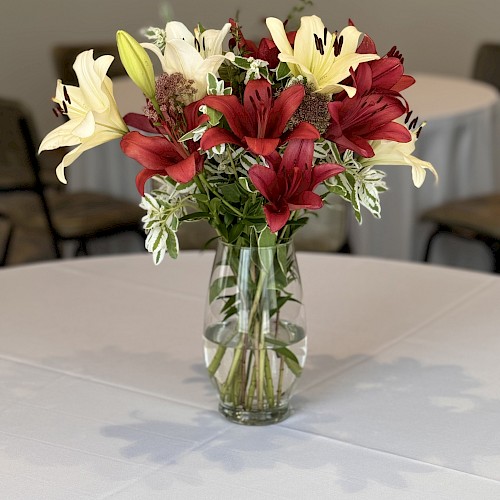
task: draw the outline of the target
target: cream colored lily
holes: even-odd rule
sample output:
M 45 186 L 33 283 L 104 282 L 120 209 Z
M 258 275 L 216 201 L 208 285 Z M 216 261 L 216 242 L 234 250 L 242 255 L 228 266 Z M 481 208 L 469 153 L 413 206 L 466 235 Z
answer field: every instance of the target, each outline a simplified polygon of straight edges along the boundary
M 79 87 L 71 86 L 66 86 L 58 79 L 56 90 L 56 95 L 52 100 L 59 105 L 60 112 L 68 116 L 69 120 L 48 134 L 42 141 L 39 148 L 39 152 L 67 146 L 77 146 L 66 155 L 56 169 L 56 174 L 61 183 L 66 183 L 64 169 L 72 163 L 85 151 L 106 142 L 122 137 L 128 130 L 118 110 L 113 94 L 112 81 L 106 74 L 113 60 L 112 56 L 106 55 L 93 60 L 93 50 L 89 50 L 78 55 L 73 66 L 79 82 Z
M 438 175 L 433 165 L 429 162 L 420 159 L 412 155 L 415 148 L 415 144 L 417 137 L 417 132 L 411 132 L 412 139 L 406 143 L 384 140 L 370 141 L 370 144 L 374 151 L 375 155 L 370 158 L 362 158 L 358 160 L 361 165 L 371 167 L 377 165 L 407 165 L 412 167 L 412 178 L 413 182 L 416 187 L 421 187 L 426 177 L 426 170 L 429 170 L 435 177 L 437 182 Z
M 202 33 L 197 28 L 194 34 L 182 23 L 173 21 L 166 24 L 165 32 L 165 48 L 163 52 L 155 45 L 150 43 L 142 43 L 144 47 L 154 52 L 158 57 L 161 63 L 163 71 L 168 74 L 180 73 L 188 80 L 193 80 L 196 91 L 192 101 L 200 99 L 207 94 L 206 81 L 208 73 L 216 74 L 225 57 L 222 53 L 222 44 L 230 28 L 230 23 L 226 23 L 221 30 L 206 30 Z
M 301 20 L 301 24 L 296 34 L 293 49 L 287 38 L 283 23 L 278 19 L 270 17 L 265 21 L 273 39 L 280 52 L 279 60 L 287 63 L 294 76 L 302 75 L 307 79 L 308 83 L 313 85 L 317 92 L 325 94 L 334 94 L 345 90 L 351 98 L 357 90 L 353 87 L 339 84 L 350 75 L 350 69 L 355 70 L 360 63 L 378 59 L 378 54 L 357 54 L 356 51 L 362 35 L 354 26 L 349 26 L 343 29 L 338 35 L 329 33 L 320 18 L 316 16 L 303 16 Z

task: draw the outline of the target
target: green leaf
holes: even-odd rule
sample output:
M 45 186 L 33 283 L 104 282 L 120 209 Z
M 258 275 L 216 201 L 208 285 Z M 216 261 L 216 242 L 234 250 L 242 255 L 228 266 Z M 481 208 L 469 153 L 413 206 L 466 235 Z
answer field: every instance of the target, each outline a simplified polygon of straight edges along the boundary
M 222 203 L 220 199 L 218 198 L 212 198 L 209 203 L 210 209 L 213 214 L 218 214 L 220 210 L 221 203 Z
M 199 211 L 201 212 L 195 212 L 187 214 L 183 216 L 178 220 L 182 222 L 188 221 L 207 220 L 210 218 L 210 214 L 207 212 L 203 212 Z
M 200 203 L 208 204 L 209 200 L 209 197 L 205 194 L 200 193 L 196 193 L 191 196 Z
M 236 241 L 241 234 L 245 226 L 242 222 L 239 222 L 231 227 L 229 231 L 228 238 L 228 243 L 232 243 Z
M 232 287 L 236 285 L 236 278 L 233 276 L 223 276 L 225 277 L 217 278 L 211 285 L 209 291 L 209 299 L 210 303 L 219 297 L 222 291 L 228 288 Z
M 258 243 L 259 248 L 266 247 L 271 247 L 276 245 L 276 234 L 271 232 L 269 228 L 267 226 L 260 234 L 259 236 Z
M 302 368 L 299 363 L 297 358 L 292 351 L 287 348 L 279 348 L 275 350 L 279 354 L 284 357 L 285 362 L 287 366 L 294 375 L 298 377 L 302 374 Z
M 232 307 L 235 305 L 236 300 L 236 296 L 235 294 L 228 297 L 224 305 L 221 310 L 221 313 L 223 313 L 227 311 Z
M 207 106 L 206 113 L 209 118 L 209 123 L 213 126 L 214 126 L 218 125 L 223 115 L 218 111 L 214 109 Z
M 243 69 L 248 70 L 251 68 L 251 64 L 248 60 L 247 58 L 239 56 L 235 56 L 234 61 L 232 61 L 233 64 L 239 68 Z
M 211 94 L 217 91 L 217 79 L 214 74 L 210 73 L 207 74 L 208 94 Z
M 276 72 L 276 78 L 278 81 L 283 79 L 290 75 L 292 73 L 291 72 L 287 64 L 281 61 L 278 65 Z
M 278 245 L 277 248 L 277 253 L 278 263 L 280 268 L 285 275 L 287 274 L 288 265 L 287 264 L 287 246 L 285 245 Z
M 237 185 L 233 183 L 221 185 L 219 189 L 224 199 L 230 203 L 239 203 L 241 199 L 241 193 Z
M 177 236 L 175 232 L 168 228 L 166 228 L 168 236 L 166 242 L 167 246 L 167 250 L 169 254 L 170 257 L 174 259 L 178 257 L 179 249 L 179 245 Z

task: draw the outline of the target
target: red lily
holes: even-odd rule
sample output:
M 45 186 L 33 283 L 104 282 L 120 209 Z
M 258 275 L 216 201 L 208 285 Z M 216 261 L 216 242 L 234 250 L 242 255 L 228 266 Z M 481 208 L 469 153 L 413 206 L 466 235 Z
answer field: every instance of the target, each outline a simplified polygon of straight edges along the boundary
M 414 84 L 416 80 L 409 75 L 404 75 L 404 58 L 394 45 L 387 54 L 379 59 L 368 62 L 373 72 L 373 88 L 391 90 L 398 93 Z M 376 54 L 377 50 L 374 41 L 368 35 L 364 34 L 363 38 L 356 51 L 357 53 L 366 54 Z M 349 25 L 354 26 L 354 23 L 349 18 Z
M 415 80 L 412 76 L 404 74 L 404 58 L 394 45 L 387 54 L 378 60 L 372 61 L 370 65 L 372 69 L 373 77 L 373 86 L 380 89 L 387 89 L 398 93 L 404 90 L 414 84 Z
M 314 140 L 291 140 L 284 153 L 283 157 L 277 156 L 270 161 L 271 166 L 255 165 L 249 171 L 249 176 L 255 187 L 268 201 L 263 208 L 269 228 L 273 232 L 277 232 L 286 225 L 292 210 L 303 209 L 318 209 L 322 207 L 323 201 L 321 197 L 313 191 L 316 186 L 323 181 L 346 170 L 341 165 L 326 163 L 312 167 L 314 148 Z
M 229 47 L 231 50 L 237 45 L 240 52 L 244 57 L 253 57 L 262 60 L 269 62 L 269 68 L 273 69 L 277 67 L 279 63 L 279 51 L 273 40 L 269 38 L 262 38 L 257 47 L 256 43 L 245 38 L 238 23 L 233 19 L 229 19 L 231 26 L 231 31 L 232 37 L 229 41 Z M 293 45 L 296 33 L 295 31 L 287 33 L 287 37 L 291 44 Z
M 329 103 L 328 107 L 332 122 L 325 133 L 326 138 L 336 143 L 341 152 L 349 149 L 364 157 L 374 157 L 374 152 L 368 141 L 385 139 L 400 142 L 407 142 L 411 141 L 411 135 L 406 127 L 392 121 L 406 113 L 406 108 L 400 100 L 389 92 L 373 88 L 373 76 L 371 66 L 367 64 L 360 64 L 356 72 L 352 74 L 356 89 L 356 94 L 351 98 Z
M 134 131 L 124 135 L 120 144 L 121 148 L 125 154 L 139 162 L 144 168 L 136 177 L 136 186 L 140 194 L 144 196 L 144 187 L 147 180 L 156 175 L 167 175 L 177 182 L 186 183 L 193 179 L 197 172 L 202 170 L 204 161 L 193 141 L 182 143 L 178 142 L 176 137 L 167 138 L 163 135 L 151 136 L 146 136 Z M 132 113 L 125 116 L 125 120 L 128 125 L 150 133 L 159 132 L 166 134 L 166 123 L 155 128 L 145 116 Z M 191 130 L 209 118 L 205 115 L 198 116 L 199 103 L 193 103 L 185 108 L 184 113 L 186 121 L 186 130 Z
M 219 127 L 210 128 L 204 134 L 201 140 L 201 148 L 206 150 L 223 143 L 231 143 L 244 147 L 256 155 L 268 156 L 281 144 L 292 139 L 316 139 L 320 137 L 316 128 L 308 123 L 302 122 L 290 133 L 283 134 L 286 124 L 302 102 L 305 93 L 303 85 L 294 85 L 286 89 L 273 102 L 271 85 L 266 79 L 250 80 L 245 89 L 243 106 L 235 95 L 206 96 L 201 102 L 223 114 L 227 120 L 230 130 Z

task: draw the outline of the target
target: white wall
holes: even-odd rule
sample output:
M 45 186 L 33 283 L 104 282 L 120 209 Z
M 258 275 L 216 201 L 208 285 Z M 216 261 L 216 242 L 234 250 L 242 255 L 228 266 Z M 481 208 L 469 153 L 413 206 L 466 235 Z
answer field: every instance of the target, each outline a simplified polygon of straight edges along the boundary
M 66 42 L 98 43 L 112 41 L 117 28 L 137 34 L 140 27 L 151 25 L 162 25 L 159 15 L 160 1 L 153 0 L 4 0 L 0 12 L 0 96 L 12 97 L 22 100 L 33 110 L 40 134 L 44 134 L 58 124 L 52 113 L 50 98 L 54 92 L 56 77 L 51 57 L 51 50 L 54 45 Z M 500 2 L 496 0 L 356 0 L 346 1 L 316 0 L 314 7 L 306 10 L 306 14 L 318 13 L 330 30 L 342 29 L 350 16 L 360 30 L 369 33 L 377 44 L 380 54 L 396 44 L 405 56 L 407 70 L 435 72 L 465 76 L 470 74 L 475 51 L 482 41 L 500 42 Z M 219 27 L 240 8 L 240 20 L 248 37 L 267 34 L 262 20 L 268 16 L 285 17 L 295 2 L 288 0 L 238 0 L 171 0 L 170 4 L 176 19 L 192 25 L 199 21 L 208 27 Z

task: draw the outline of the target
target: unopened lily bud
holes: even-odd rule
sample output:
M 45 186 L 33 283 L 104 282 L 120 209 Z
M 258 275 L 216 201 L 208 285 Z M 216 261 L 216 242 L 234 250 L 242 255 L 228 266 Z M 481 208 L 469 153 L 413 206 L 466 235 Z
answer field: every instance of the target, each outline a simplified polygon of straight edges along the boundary
M 141 89 L 145 96 L 152 100 L 155 98 L 155 80 L 153 66 L 151 60 L 143 47 L 131 35 L 124 31 L 119 30 L 116 35 L 118 49 L 121 61 L 127 73 L 134 83 Z

